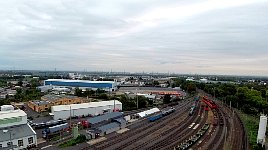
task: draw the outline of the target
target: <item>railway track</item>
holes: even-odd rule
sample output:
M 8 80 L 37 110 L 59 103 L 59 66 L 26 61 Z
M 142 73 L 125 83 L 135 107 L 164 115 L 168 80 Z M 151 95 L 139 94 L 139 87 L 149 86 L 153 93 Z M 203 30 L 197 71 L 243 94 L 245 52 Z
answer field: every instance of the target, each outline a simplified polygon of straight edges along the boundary
M 222 116 L 223 120 L 223 125 L 221 126 L 218 121 L 218 126 L 215 126 L 211 128 L 212 133 L 210 133 L 203 137 L 202 141 L 200 143 L 196 143 L 193 147 L 193 149 L 209 149 L 218 150 L 223 149 L 242 150 L 246 150 L 248 149 L 248 145 L 246 133 L 244 129 L 243 123 L 241 121 L 238 115 L 234 112 L 227 106 L 225 105 L 221 105 L 218 103 L 219 108 L 218 109 L 215 113 Z
M 125 148 L 126 149 L 138 150 L 143 148 L 143 149 L 151 143 L 155 141 L 160 139 L 162 137 L 175 130 L 180 127 L 183 123 L 182 120 L 179 120 L 179 122 L 177 122 L 178 118 L 175 122 L 170 123 L 164 127 L 163 126 L 162 131 L 158 130 L 153 133 L 149 135 L 148 135 L 136 143 L 134 143 L 131 145 Z M 187 120 L 191 117 L 187 116 L 184 120 Z M 150 139 L 146 141 L 145 142 L 146 137 L 149 137 Z M 184 112 L 186 113 L 182 115 L 188 115 L 188 112 Z
M 143 147 L 143 149 L 148 149 L 152 150 L 159 149 L 173 149 L 176 144 L 182 141 L 188 136 L 192 134 L 193 132 L 197 132 L 197 131 L 187 128 L 191 125 L 190 124 L 194 122 L 199 123 L 201 119 L 201 117 L 197 115 L 194 115 L 187 120 L 177 128 L 171 132 L 169 133 L 165 136 L 159 139 L 154 142 L 147 145 L 148 146 Z M 202 126 L 203 123 L 200 123 L 199 126 Z M 207 116 L 205 114 L 205 121 Z M 196 130 L 198 130 L 197 128 Z
M 165 124 L 175 119 L 177 116 L 178 111 L 175 111 L 175 112 L 155 122 L 150 123 L 149 124 L 147 120 L 142 123 L 134 129 L 130 130 L 125 133 L 114 136 L 110 141 L 104 141 L 95 145 L 94 144 L 94 149 L 103 149 L 108 148 L 110 149 L 111 147 L 115 148 L 119 145 L 122 145 L 118 147 L 122 147 L 136 139 L 137 139 L 137 135 L 139 137 L 145 136 L 144 135 L 154 131 L 158 129 Z M 192 103 L 191 101 L 190 101 L 185 104 L 178 107 L 177 109 L 181 109 L 181 112 L 183 112 L 187 111 L 188 107 L 190 107 Z

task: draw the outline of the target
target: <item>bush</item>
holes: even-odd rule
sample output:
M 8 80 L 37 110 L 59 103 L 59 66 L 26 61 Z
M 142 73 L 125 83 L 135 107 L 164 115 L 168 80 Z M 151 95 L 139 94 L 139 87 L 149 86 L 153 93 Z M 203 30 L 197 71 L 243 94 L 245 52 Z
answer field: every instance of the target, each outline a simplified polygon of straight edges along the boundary
M 72 139 L 59 145 L 60 148 L 63 148 L 77 145 L 77 144 L 85 142 L 87 140 L 85 135 L 81 135 L 83 134 L 79 135 L 76 139 Z

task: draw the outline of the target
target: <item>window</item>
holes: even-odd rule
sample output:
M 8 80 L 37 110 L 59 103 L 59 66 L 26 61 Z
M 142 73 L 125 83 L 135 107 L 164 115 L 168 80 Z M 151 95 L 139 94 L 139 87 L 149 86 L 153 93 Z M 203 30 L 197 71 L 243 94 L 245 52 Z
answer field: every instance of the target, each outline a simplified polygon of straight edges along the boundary
M 31 144 L 33 143 L 33 137 L 29 137 L 31 138 L 28 138 L 28 143 Z
M 18 140 L 18 145 L 19 147 L 23 146 L 23 140 L 21 139 L 22 140 Z
M 12 142 L 8 142 L 7 145 L 9 147 L 13 145 L 13 143 Z

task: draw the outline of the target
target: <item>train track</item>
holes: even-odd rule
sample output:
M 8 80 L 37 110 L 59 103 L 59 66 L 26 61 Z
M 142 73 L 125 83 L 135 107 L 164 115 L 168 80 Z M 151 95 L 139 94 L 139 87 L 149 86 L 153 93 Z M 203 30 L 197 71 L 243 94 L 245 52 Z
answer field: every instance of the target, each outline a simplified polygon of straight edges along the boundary
M 118 147 L 120 147 L 124 146 L 129 143 L 136 139 L 140 139 L 136 137 L 138 136 L 139 137 L 145 136 L 144 135 L 154 131 L 158 129 L 165 124 L 167 123 L 165 122 L 169 122 L 175 119 L 177 116 L 178 111 L 175 111 L 175 112 L 155 122 L 149 123 L 147 122 L 149 121 L 145 121 L 135 128 L 122 134 L 117 135 L 113 137 L 112 138 L 112 139 L 108 141 L 104 141 L 101 143 L 96 144 L 98 145 L 94 145 L 95 149 L 102 149 L 114 147 L 114 148 L 119 145 L 122 145 Z M 190 101 L 185 104 L 178 107 L 177 109 L 181 109 L 182 113 L 183 112 L 187 111 L 188 107 L 193 103 Z M 122 143 L 126 142 L 125 143 L 125 144 Z
M 148 149 L 152 150 L 159 149 L 173 149 L 176 144 L 182 141 L 192 134 L 194 133 L 192 132 L 198 132 L 196 131 L 188 128 L 190 124 L 194 122 L 199 123 L 201 119 L 201 117 L 197 115 L 193 115 L 193 116 L 189 118 L 190 119 L 184 121 L 182 125 L 181 123 L 180 126 L 171 132 L 167 135 L 154 142 L 147 145 L 148 146 L 143 147 L 143 149 Z M 203 123 L 198 124 L 201 126 L 202 126 Z M 205 121 L 207 116 L 205 114 Z M 198 130 L 197 128 L 196 130 Z
M 241 149 L 248 149 L 248 142 L 247 137 L 244 126 L 240 118 L 234 109 L 230 108 L 227 106 L 225 106 L 226 110 L 228 111 L 230 116 L 231 116 L 229 120 L 231 120 L 231 128 L 230 132 L 232 136 L 230 136 L 230 142 L 229 140 L 230 149 L 234 150 Z
M 193 147 L 193 149 L 213 149 L 218 150 L 223 149 L 242 150 L 246 150 L 248 149 L 248 145 L 246 133 L 244 129 L 243 123 L 241 121 L 238 115 L 234 112 L 227 106 L 225 105 L 221 105 L 218 103 L 219 108 L 214 113 L 214 115 L 221 115 L 223 119 L 223 124 L 224 125 L 220 126 L 218 121 L 218 126 L 213 126 L 211 130 L 212 132 L 203 137 L 202 141 L 200 143 L 196 143 Z
M 180 119 L 178 123 L 177 120 L 174 122 L 170 123 L 162 128 L 162 131 L 158 130 L 153 133 L 143 138 L 139 141 L 130 145 L 131 146 L 129 146 L 124 149 L 130 149 L 135 150 L 144 149 L 149 144 L 158 140 L 162 137 L 175 130 L 180 127 L 183 123 Z M 191 118 L 188 116 L 183 120 L 187 120 Z M 186 112 L 182 115 L 188 115 L 188 112 Z M 146 137 L 148 137 L 150 138 L 150 139 L 146 141 Z

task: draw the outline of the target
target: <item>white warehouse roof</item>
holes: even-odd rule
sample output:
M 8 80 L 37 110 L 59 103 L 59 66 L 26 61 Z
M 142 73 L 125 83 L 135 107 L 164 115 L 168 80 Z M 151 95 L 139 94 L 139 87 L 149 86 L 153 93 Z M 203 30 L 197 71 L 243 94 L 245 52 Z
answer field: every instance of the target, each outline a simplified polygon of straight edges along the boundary
M 61 79 L 48 79 L 44 81 L 53 81 L 68 82 L 74 82 L 89 83 L 111 83 L 112 84 L 116 82 L 112 81 L 97 81 L 83 80 L 75 80 Z
M 27 116 L 27 115 L 24 111 L 17 109 L 19 110 L 14 110 L 4 111 L 0 111 L 0 120 L 9 118 L 13 118 Z
M 100 107 L 105 106 L 114 105 L 115 102 L 115 105 L 119 105 L 118 104 L 122 105 L 122 103 L 117 100 L 113 101 L 115 100 L 111 100 L 109 101 L 94 102 L 86 103 L 76 104 L 66 105 L 62 105 L 52 106 L 52 108 L 51 108 L 54 112 L 59 111 L 63 111 L 70 110 L 70 108 L 73 110 L 78 109 L 89 108 Z

